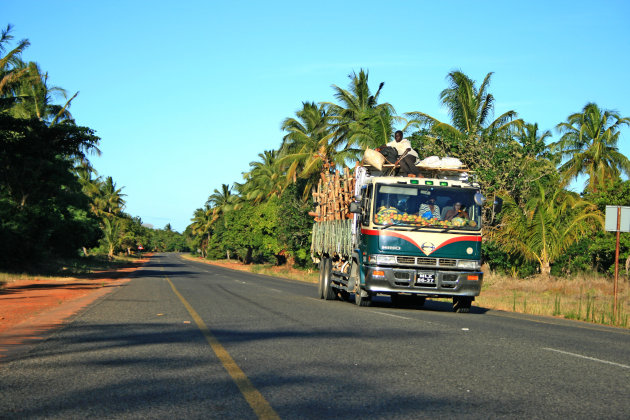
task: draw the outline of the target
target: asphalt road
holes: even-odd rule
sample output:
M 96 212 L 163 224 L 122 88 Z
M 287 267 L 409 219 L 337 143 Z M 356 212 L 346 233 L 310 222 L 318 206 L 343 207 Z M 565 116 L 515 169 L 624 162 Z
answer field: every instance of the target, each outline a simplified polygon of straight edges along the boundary
M 386 297 L 378 298 L 373 307 L 363 309 L 348 302 L 318 300 L 316 285 L 266 277 L 183 260 L 176 255 L 158 254 L 124 286 L 83 311 L 73 321 L 24 354 L 0 364 L 0 418 L 257 418 L 407 418 L 616 418 L 630 418 L 630 331 L 569 321 L 483 310 L 475 307 L 472 314 L 450 313 L 450 305 L 431 301 L 422 309 L 392 307 Z

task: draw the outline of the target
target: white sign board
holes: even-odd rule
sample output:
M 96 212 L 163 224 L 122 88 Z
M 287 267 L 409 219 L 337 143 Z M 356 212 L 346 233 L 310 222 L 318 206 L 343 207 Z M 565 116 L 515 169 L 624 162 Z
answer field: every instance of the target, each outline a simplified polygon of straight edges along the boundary
M 605 215 L 605 230 L 615 232 L 617 231 L 617 222 L 618 208 L 621 207 L 621 212 L 619 232 L 630 232 L 630 207 L 624 206 L 606 206 Z

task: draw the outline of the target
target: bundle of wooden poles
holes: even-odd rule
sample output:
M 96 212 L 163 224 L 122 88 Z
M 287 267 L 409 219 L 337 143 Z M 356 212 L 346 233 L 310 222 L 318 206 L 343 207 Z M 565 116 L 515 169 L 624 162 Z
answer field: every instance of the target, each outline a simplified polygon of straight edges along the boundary
M 326 168 L 320 175 L 320 179 L 316 188 L 313 188 L 312 194 L 315 204 L 315 211 L 308 214 L 315 217 L 315 222 L 350 219 L 352 215 L 349 211 L 349 206 L 354 196 L 355 179 L 351 174 L 349 169 L 346 167 L 341 174 L 338 170 L 331 171 Z

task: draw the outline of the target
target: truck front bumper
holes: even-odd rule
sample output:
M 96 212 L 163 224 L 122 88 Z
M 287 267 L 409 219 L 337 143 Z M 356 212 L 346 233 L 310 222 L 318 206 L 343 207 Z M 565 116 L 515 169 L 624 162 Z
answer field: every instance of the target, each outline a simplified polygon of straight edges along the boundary
M 435 297 L 444 296 L 476 296 L 480 295 L 483 278 L 483 273 L 479 271 L 462 271 L 386 266 L 366 266 L 364 289 L 372 293 L 409 293 Z

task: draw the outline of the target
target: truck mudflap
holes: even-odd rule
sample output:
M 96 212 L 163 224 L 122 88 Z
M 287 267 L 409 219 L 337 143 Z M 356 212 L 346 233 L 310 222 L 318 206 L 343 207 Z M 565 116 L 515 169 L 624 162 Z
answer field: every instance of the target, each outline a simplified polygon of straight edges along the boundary
M 365 282 L 364 289 L 373 293 L 405 293 L 420 294 L 428 296 L 476 296 L 480 295 L 483 278 L 483 273 L 479 271 L 453 271 L 409 268 L 405 267 L 366 266 L 365 271 Z

